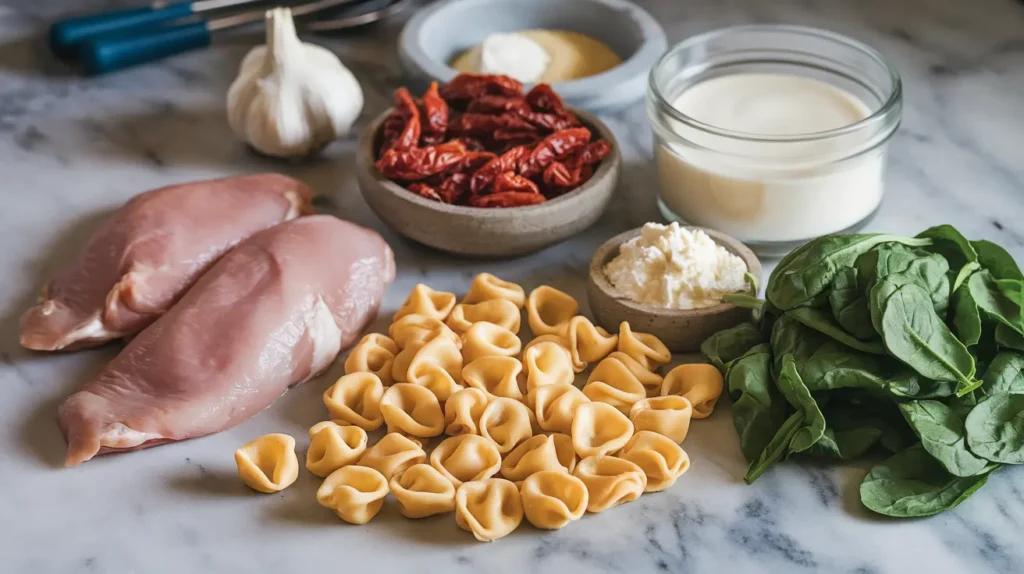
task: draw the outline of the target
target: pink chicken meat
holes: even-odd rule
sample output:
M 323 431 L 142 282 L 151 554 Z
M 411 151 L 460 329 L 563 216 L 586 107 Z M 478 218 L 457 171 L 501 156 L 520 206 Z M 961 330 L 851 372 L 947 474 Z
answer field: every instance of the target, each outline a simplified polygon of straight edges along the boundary
M 164 313 L 207 268 L 238 242 L 263 229 L 311 212 L 312 190 L 299 181 L 278 174 L 260 174 L 175 185 L 141 193 L 110 216 L 93 235 L 76 261 L 44 288 L 39 303 L 27 310 L 21 318 L 20 335 L 21 345 L 32 350 L 52 351 L 92 346 L 138 332 Z
M 384 240 L 375 232 L 324 214 L 284 223 L 250 237 L 216 263 L 172 309 L 132 340 L 110 364 L 59 407 L 59 421 L 69 444 L 65 463 L 71 467 L 104 452 L 135 449 L 212 434 L 239 424 L 270 405 L 289 388 L 305 381 L 327 368 L 341 351 L 351 346 L 376 315 L 386 286 L 395 278 L 393 254 Z

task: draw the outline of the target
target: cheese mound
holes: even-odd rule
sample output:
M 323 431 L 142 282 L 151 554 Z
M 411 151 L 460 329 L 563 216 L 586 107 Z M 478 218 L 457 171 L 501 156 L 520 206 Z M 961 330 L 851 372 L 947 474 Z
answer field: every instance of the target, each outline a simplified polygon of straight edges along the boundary
M 612 285 L 625 297 L 637 302 L 673 309 L 689 309 L 707 307 L 720 303 L 724 295 L 743 291 L 748 288 L 745 276 L 747 269 L 743 260 L 716 243 L 702 230 L 691 231 L 674 222 L 669 225 L 646 223 L 639 236 L 622 244 L 619 255 L 606 265 L 605 272 Z

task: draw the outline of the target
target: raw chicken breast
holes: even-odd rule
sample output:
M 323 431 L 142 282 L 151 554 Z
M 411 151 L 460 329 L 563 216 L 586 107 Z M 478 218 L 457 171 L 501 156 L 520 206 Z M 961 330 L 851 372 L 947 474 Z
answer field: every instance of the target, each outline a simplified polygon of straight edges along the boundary
M 52 351 L 96 345 L 140 331 L 166 311 L 210 265 L 240 241 L 260 230 L 311 212 L 312 190 L 299 181 L 278 174 L 260 174 L 176 185 L 141 193 L 111 215 L 93 235 L 80 256 L 70 267 L 44 288 L 39 303 L 26 311 L 21 319 L 21 345 L 32 350 Z
M 316 215 L 285 223 L 254 235 L 219 260 L 171 310 L 137 336 L 97 377 L 67 399 L 59 410 L 60 422 L 68 441 L 67 466 L 75 465 L 106 451 L 141 448 L 206 435 L 237 425 L 269 406 L 290 387 L 303 382 L 327 368 L 342 349 L 349 347 L 375 317 L 386 286 L 394 279 L 393 253 L 377 233 L 327 215 Z

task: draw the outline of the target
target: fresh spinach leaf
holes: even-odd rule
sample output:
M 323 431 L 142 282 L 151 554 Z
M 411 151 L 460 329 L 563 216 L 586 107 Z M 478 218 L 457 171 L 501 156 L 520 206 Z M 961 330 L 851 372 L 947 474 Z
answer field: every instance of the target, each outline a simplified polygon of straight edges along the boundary
M 998 353 L 989 365 L 983 376 L 983 385 L 979 388 L 980 392 L 986 395 L 992 395 L 1004 393 L 1024 394 L 1024 355 L 1014 352 L 1004 351 Z
M 1024 464 L 1024 394 L 1000 393 L 986 396 L 971 410 L 966 419 L 967 443 L 972 452 L 990 461 L 1008 464 Z
M 918 238 L 927 238 L 932 240 L 933 244 L 925 249 L 939 254 L 947 260 L 952 268 L 961 268 L 967 265 L 978 261 L 978 255 L 971 242 L 954 227 L 947 224 L 930 227 L 917 235 Z
M 751 484 L 765 472 L 773 464 L 788 454 L 791 441 L 796 433 L 803 427 L 804 414 L 798 411 L 790 415 L 784 422 L 760 454 L 757 459 L 751 462 L 744 477 L 745 483 Z
M 822 438 L 806 453 L 810 455 L 845 460 L 857 458 L 865 453 L 883 437 L 887 425 L 879 418 L 852 404 L 833 401 L 822 409 L 827 425 Z
M 840 325 L 836 324 L 831 316 L 820 309 L 808 307 L 803 307 L 786 311 L 786 314 L 803 324 L 849 347 L 863 352 L 877 354 L 885 354 L 886 351 L 880 340 L 867 341 L 863 341 L 846 332 Z
M 799 412 L 804 414 L 804 426 L 797 431 L 793 436 L 789 446 L 790 452 L 802 452 L 814 445 L 823 435 L 825 428 L 825 420 L 817 402 L 803 382 L 796 367 L 796 362 L 790 354 L 783 358 L 783 365 L 780 376 L 777 382 L 779 389 L 788 402 Z
M 829 297 L 829 303 L 834 317 L 841 327 L 858 339 L 867 340 L 878 337 L 871 323 L 867 300 L 862 291 L 858 286 L 856 270 L 850 266 L 837 271 Z
M 976 262 L 970 262 L 961 267 L 954 279 L 951 290 L 955 292 L 960 289 L 960 288 L 973 273 L 981 269 L 981 265 Z
M 896 517 L 915 517 L 928 516 L 954 508 L 985 484 L 988 475 L 995 466 L 986 467 L 980 475 L 964 478 L 956 477 L 948 473 L 941 464 L 928 454 L 921 445 L 916 445 L 891 457 L 871 470 L 861 483 L 860 489 L 861 501 L 869 509 L 879 514 Z
M 918 436 L 924 449 L 943 465 L 950 474 L 960 477 L 974 476 L 980 472 L 989 462 L 973 454 L 967 447 L 964 424 L 964 420 L 952 409 L 939 401 L 929 400 L 904 402 L 900 408 L 907 422 Z
M 732 412 L 734 426 L 740 439 L 740 446 L 746 460 L 753 461 L 765 449 L 772 438 L 781 427 L 786 418 L 787 405 L 771 378 L 771 351 L 769 345 L 757 345 L 740 358 L 735 360 L 728 373 L 727 382 L 729 394 L 734 398 Z
M 899 250 L 910 251 L 905 248 L 887 247 L 879 250 L 883 253 L 892 252 L 892 256 L 882 259 L 892 265 L 877 265 L 877 280 L 866 280 L 858 283 L 866 285 L 872 322 L 876 330 L 881 334 L 881 313 L 887 299 L 899 286 L 907 284 L 916 284 L 926 293 L 938 316 L 944 316 L 948 305 L 950 293 L 949 289 L 948 264 L 942 257 L 934 254 L 914 257 L 912 251 L 910 260 L 895 255 Z M 906 263 L 905 268 L 900 263 Z
M 994 335 L 995 343 L 1000 347 L 1024 352 L 1024 334 L 1002 323 L 998 323 L 995 328 Z
M 745 354 L 753 347 L 762 342 L 762 336 L 759 330 L 751 323 L 742 323 L 734 327 L 717 332 L 702 343 L 700 350 L 709 363 L 715 366 L 725 375 L 729 363 Z
M 814 240 L 795 250 L 781 260 L 775 271 L 771 274 L 766 289 L 766 298 L 778 309 L 785 310 L 808 305 L 820 298 L 830 285 L 838 269 L 851 266 L 861 254 L 882 243 L 896 242 L 914 246 L 931 245 L 931 239 L 915 239 L 897 235 L 877 234 L 855 234 L 826 236 Z
M 977 304 L 972 295 L 970 288 L 965 286 L 955 290 L 952 298 L 954 307 L 953 316 L 953 325 L 960 340 L 968 347 L 973 347 L 980 342 L 982 335 L 982 324 L 981 313 Z
M 966 286 L 971 297 L 981 311 L 990 318 L 1020 333 L 1024 333 L 1024 321 L 1022 317 L 1021 308 L 1005 295 L 999 288 L 991 272 L 987 269 L 973 273 L 967 281 Z
M 925 379 L 898 361 L 880 356 L 853 351 L 835 342 L 827 342 L 819 347 L 810 355 L 796 364 L 804 382 L 811 392 L 831 391 L 838 389 L 862 389 L 881 396 L 916 398 L 947 397 L 954 393 L 953 385 Z
M 729 303 L 740 307 L 757 311 L 761 311 L 764 305 L 765 301 L 755 296 L 743 293 L 731 293 L 723 296 L 721 300 L 725 303 Z
M 978 255 L 978 262 L 997 279 L 1006 279 L 1024 281 L 1024 276 L 1012 256 L 1001 246 L 986 240 L 980 240 L 970 242 Z

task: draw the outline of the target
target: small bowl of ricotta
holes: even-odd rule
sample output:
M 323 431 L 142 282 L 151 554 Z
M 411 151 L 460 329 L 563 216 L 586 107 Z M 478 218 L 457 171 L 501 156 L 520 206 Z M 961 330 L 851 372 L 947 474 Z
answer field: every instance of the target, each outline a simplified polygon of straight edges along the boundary
M 506 75 L 527 84 L 551 83 L 569 106 L 591 110 L 619 108 L 641 99 L 646 91 L 648 71 L 667 47 L 664 31 L 653 17 L 634 3 L 622 0 L 443 0 L 421 10 L 405 25 L 399 40 L 400 61 L 414 83 L 448 82 L 460 72 Z
M 697 351 L 701 343 L 714 333 L 751 319 L 751 310 L 722 301 L 727 294 L 750 292 L 761 280 L 763 269 L 756 255 L 741 242 L 723 233 L 708 229 L 682 226 L 674 222 L 667 225 L 651 223 L 616 236 L 606 242 L 594 253 L 590 266 L 587 293 L 592 312 L 599 325 L 615 333 L 624 320 L 636 330 L 656 335 L 672 352 L 684 353 Z

